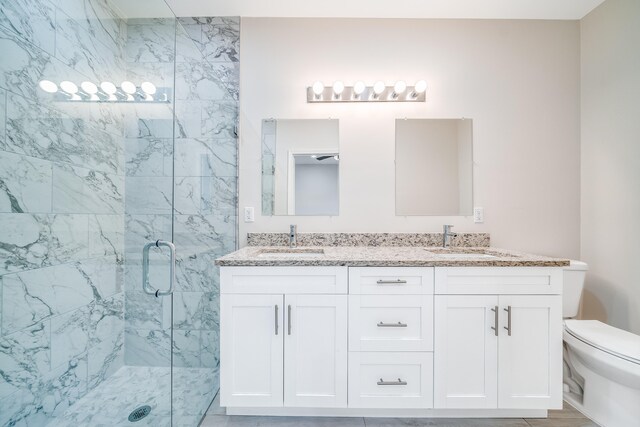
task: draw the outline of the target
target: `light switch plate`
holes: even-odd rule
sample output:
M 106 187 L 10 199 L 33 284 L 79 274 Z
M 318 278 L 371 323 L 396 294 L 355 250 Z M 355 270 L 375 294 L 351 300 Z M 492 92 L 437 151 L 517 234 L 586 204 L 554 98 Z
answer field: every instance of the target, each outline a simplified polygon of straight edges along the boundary
M 483 223 L 484 221 L 484 211 L 482 207 L 474 207 L 473 214 L 474 223 Z
M 255 221 L 254 208 L 255 207 L 245 207 L 244 210 L 244 222 L 246 223 L 253 222 Z

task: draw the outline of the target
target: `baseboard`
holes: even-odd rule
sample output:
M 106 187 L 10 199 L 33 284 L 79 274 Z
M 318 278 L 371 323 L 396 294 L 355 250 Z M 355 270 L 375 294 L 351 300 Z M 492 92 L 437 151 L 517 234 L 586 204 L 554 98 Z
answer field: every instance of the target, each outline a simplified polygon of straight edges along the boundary
M 226 415 L 274 416 L 311 416 L 320 417 L 324 416 L 343 417 L 382 417 L 405 418 L 547 418 L 548 410 L 541 410 L 527 409 L 523 410 L 515 409 L 391 409 L 369 408 L 304 408 L 262 407 L 226 407 Z

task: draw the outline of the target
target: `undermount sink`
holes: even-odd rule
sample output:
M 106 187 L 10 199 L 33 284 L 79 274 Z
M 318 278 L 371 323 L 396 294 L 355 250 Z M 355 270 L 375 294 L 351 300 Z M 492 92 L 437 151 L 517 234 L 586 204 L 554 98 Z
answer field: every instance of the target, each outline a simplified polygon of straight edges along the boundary
M 464 258 L 462 259 L 471 258 L 494 258 L 497 256 L 493 255 L 478 253 L 438 253 L 436 254 L 438 257 L 445 258 L 455 258 L 459 259 Z
M 474 248 L 426 248 L 427 251 L 441 258 L 464 259 L 491 258 L 495 258 L 502 255 L 498 252 L 492 251 L 488 249 Z
M 294 248 L 274 248 L 272 249 L 262 249 L 258 255 L 258 257 L 279 258 L 315 258 L 319 257 L 324 256 L 324 249 Z

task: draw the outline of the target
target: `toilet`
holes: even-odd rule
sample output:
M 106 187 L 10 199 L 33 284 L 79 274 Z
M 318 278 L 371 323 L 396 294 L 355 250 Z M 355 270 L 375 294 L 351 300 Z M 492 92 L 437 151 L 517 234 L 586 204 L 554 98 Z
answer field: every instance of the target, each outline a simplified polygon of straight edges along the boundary
M 564 275 L 563 304 L 564 330 L 563 334 L 564 344 L 564 399 L 600 425 L 606 427 L 621 427 L 640 426 L 640 336 L 608 325 L 597 320 L 576 320 L 572 318 L 577 315 L 588 265 L 579 261 L 571 261 L 571 265 L 565 268 Z

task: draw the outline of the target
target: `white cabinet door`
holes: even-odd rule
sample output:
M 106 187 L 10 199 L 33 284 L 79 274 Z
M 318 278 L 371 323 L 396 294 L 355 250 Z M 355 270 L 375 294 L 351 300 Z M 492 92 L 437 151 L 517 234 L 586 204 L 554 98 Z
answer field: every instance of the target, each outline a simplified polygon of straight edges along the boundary
M 286 332 L 283 322 L 284 300 L 283 295 L 246 295 L 222 294 L 221 299 L 220 337 L 221 347 L 221 406 L 276 407 L 283 405 L 283 337 Z
M 285 335 L 284 404 L 288 407 L 331 407 L 335 408 L 347 406 L 347 295 L 285 295 L 286 324 L 283 329 Z
M 498 408 L 535 409 L 561 409 L 562 405 L 562 303 L 561 296 L 509 296 L 499 296 L 501 322 L 499 346 Z M 510 325 L 510 334 L 505 328 Z
M 495 310 L 498 304 L 498 296 L 473 295 L 461 296 L 435 296 L 434 385 L 434 408 L 497 408 L 497 355 L 498 337 L 495 332 L 496 322 Z

